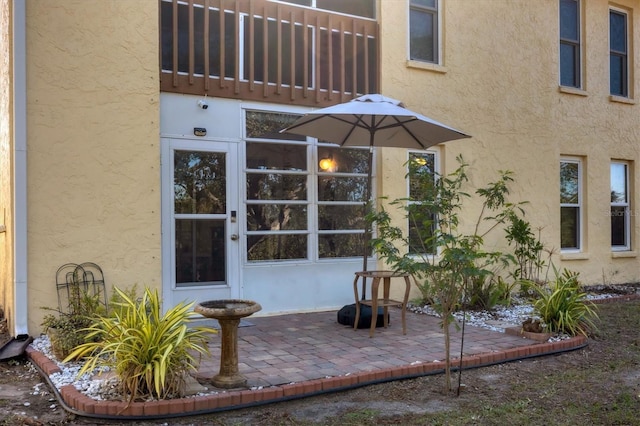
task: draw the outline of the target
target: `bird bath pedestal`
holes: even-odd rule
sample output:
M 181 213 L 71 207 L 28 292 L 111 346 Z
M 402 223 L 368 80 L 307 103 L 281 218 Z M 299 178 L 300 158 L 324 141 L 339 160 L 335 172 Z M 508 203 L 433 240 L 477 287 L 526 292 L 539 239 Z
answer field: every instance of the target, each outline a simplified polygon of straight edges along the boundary
M 198 304 L 194 307 L 194 311 L 208 318 L 213 318 L 219 321 L 221 329 L 221 350 L 220 369 L 218 374 L 212 378 L 212 383 L 217 387 L 229 389 L 245 386 L 247 381 L 245 377 L 239 373 L 238 364 L 238 329 L 241 318 L 249 316 L 261 309 L 261 305 L 256 302 L 248 300 L 244 300 L 229 299 L 227 300 L 214 300 L 202 302 Z

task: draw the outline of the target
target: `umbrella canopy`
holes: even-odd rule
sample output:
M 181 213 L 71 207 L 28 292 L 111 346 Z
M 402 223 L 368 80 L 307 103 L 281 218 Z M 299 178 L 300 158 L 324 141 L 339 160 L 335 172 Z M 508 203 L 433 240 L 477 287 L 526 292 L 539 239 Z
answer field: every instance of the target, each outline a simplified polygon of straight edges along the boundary
M 334 143 L 343 146 L 369 146 L 367 189 L 365 207 L 365 212 L 371 197 L 373 147 L 392 147 L 412 149 L 424 149 L 443 142 L 470 137 L 469 135 L 405 108 L 402 102 L 379 94 L 369 94 L 354 99 L 348 102 L 310 112 L 298 119 L 290 126 L 282 130 L 281 133 L 290 133 L 314 137 L 322 141 Z M 363 270 L 367 270 L 367 262 L 370 231 L 367 226 L 365 232 Z M 363 280 L 363 288 L 362 295 L 364 299 L 365 284 Z
M 379 94 L 371 94 L 359 97 L 345 103 L 309 112 L 281 132 L 291 133 L 314 137 L 323 141 L 335 143 L 344 146 L 373 146 L 423 149 L 447 141 L 470 137 L 469 135 L 405 108 L 402 102 Z

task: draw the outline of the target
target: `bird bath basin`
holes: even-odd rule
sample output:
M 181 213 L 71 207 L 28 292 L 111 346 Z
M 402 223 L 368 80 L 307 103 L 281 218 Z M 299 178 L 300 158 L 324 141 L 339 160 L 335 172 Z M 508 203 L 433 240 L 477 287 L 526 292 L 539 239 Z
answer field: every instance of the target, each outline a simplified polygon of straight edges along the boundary
M 212 378 L 212 382 L 216 387 L 225 388 L 231 388 L 242 387 L 246 385 L 246 378 L 239 373 L 238 364 L 238 327 L 241 319 L 261 310 L 261 305 L 256 302 L 248 300 L 228 299 L 224 300 L 212 300 L 199 303 L 194 307 L 194 311 L 208 318 L 212 318 L 218 320 L 221 328 L 221 349 L 220 370 L 218 374 Z

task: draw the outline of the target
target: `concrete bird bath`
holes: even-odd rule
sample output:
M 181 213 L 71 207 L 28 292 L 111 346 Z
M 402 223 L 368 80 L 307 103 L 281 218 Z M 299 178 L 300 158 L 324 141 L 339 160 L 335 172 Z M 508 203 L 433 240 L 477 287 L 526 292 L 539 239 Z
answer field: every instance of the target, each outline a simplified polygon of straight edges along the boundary
M 221 350 L 220 369 L 218 374 L 212 378 L 212 382 L 216 387 L 225 388 L 233 388 L 245 386 L 247 381 L 245 377 L 239 373 L 238 364 L 238 329 L 241 318 L 249 316 L 261 310 L 261 305 L 256 302 L 248 300 L 228 299 L 226 300 L 212 300 L 199 303 L 194 307 L 194 311 L 208 318 L 212 318 L 218 320 L 221 328 Z

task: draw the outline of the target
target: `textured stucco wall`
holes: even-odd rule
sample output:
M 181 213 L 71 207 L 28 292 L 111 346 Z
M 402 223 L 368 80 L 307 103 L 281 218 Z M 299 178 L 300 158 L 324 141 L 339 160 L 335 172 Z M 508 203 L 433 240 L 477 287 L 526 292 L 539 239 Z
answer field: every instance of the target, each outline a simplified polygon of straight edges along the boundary
M 612 159 L 628 160 L 634 165 L 639 159 L 640 125 L 638 105 L 611 101 L 609 95 L 608 3 L 603 0 L 584 1 L 586 27 L 584 46 L 585 91 L 582 95 L 560 93 L 558 81 L 558 0 L 447 0 L 442 2 L 442 67 L 418 67 L 407 64 L 407 35 L 408 1 L 380 1 L 382 76 L 382 93 L 404 101 L 408 107 L 472 135 L 472 139 L 449 142 L 440 147 L 446 174 L 457 167 L 455 156 L 461 153 L 470 165 L 471 189 L 484 184 L 497 176 L 496 170 L 512 170 L 517 178 L 512 193 L 513 201 L 528 200 L 527 217 L 534 228 L 542 227 L 541 237 L 547 249 L 555 249 L 553 264 L 580 272 L 585 283 L 609 282 L 620 283 L 640 280 L 636 247 L 640 244 L 640 235 L 632 213 L 632 251 L 623 257 L 612 255 L 610 246 L 609 189 L 609 166 Z M 559 160 L 562 155 L 582 156 L 585 168 L 584 217 L 584 250 L 580 255 L 560 256 Z M 389 149 L 383 150 L 384 166 L 379 177 L 380 190 L 392 198 L 405 195 L 406 187 L 398 170 L 406 160 L 406 153 Z M 622 0 L 615 4 L 634 10 L 632 58 L 640 59 L 638 1 Z M 477 215 L 479 205 L 471 201 L 465 211 L 465 226 L 469 227 Z M 631 192 L 639 186 L 639 173 L 632 166 Z M 632 195 L 631 212 L 637 212 L 639 200 Z M 489 239 L 490 244 L 504 245 L 504 241 Z M 639 93 L 637 81 L 630 93 Z
M 12 220 L 13 204 L 11 187 L 12 175 L 12 115 L 12 84 L 11 71 L 12 65 L 11 60 L 11 13 L 10 0 L 0 0 L 0 133 L 0 226 L 5 225 L 6 232 L 0 232 L 0 308 L 4 309 L 6 317 L 10 320 L 13 316 L 13 257 Z M 14 329 L 10 321 L 8 325 L 10 330 Z
M 29 325 L 31 333 L 39 330 L 43 306 L 56 306 L 55 274 L 58 267 L 66 263 L 96 262 L 103 268 L 107 284 L 126 287 L 135 283 L 160 288 L 160 218 L 158 32 L 158 2 L 154 0 L 27 0 L 27 39 L 28 209 Z

